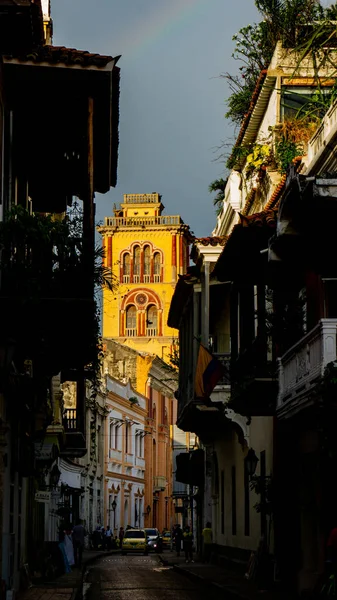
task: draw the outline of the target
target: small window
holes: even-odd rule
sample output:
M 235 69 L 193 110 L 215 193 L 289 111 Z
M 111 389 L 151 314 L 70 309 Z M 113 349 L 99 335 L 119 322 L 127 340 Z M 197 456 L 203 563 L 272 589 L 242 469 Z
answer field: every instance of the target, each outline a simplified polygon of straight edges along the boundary
M 145 246 L 144 251 L 144 275 L 150 275 L 151 254 L 151 251 L 150 246 Z
M 331 87 L 324 87 L 318 92 L 315 87 L 293 86 L 283 86 L 281 96 L 281 116 L 282 120 L 287 119 L 291 119 L 305 116 L 306 112 L 310 116 L 315 116 L 318 118 L 322 118 L 326 111 L 325 102 L 322 106 L 322 114 L 319 110 L 313 113 L 310 109 L 309 104 L 315 95 L 319 93 L 327 97 L 331 94 Z M 315 111 L 318 106 L 317 102 L 315 103 Z
M 146 335 L 149 337 L 153 337 L 157 335 L 157 308 L 152 305 L 148 307 L 146 317 Z
M 160 276 L 161 266 L 161 260 L 160 253 L 156 252 L 154 255 L 154 275 Z
M 137 314 L 136 307 L 134 306 L 130 306 L 127 308 L 126 315 L 126 326 L 127 334 L 134 335 L 136 335 L 137 319 Z M 132 334 L 129 332 L 133 332 Z
M 140 248 L 141 247 L 137 246 L 134 248 L 133 259 L 134 257 L 133 271 L 134 275 L 139 276 L 140 274 Z
M 130 274 L 130 254 L 126 253 L 123 256 L 123 275 L 125 276 L 129 276 Z

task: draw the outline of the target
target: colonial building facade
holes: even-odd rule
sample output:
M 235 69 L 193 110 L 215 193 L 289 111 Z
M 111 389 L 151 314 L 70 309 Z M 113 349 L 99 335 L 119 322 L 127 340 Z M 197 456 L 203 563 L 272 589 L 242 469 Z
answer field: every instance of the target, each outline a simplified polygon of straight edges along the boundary
M 144 499 L 145 489 L 145 440 L 146 398 L 135 390 L 129 382 L 125 384 L 107 375 L 106 380 L 106 408 L 108 415 L 105 428 L 105 519 L 104 526 L 109 525 L 116 536 L 120 526 L 143 527 L 146 512 Z
M 144 432 L 134 432 L 139 438 L 139 448 L 134 441 L 134 450 L 141 448 L 142 455 L 135 458 L 143 464 L 143 485 L 139 488 L 144 490 L 139 502 L 144 513 L 141 521 L 144 525 L 157 527 L 161 530 L 165 527 L 169 528 L 174 520 L 173 487 L 173 426 L 175 421 L 176 401 L 174 394 L 177 387 L 177 372 L 155 355 L 138 352 L 128 346 L 112 340 L 105 340 L 104 349 L 104 372 L 109 385 L 121 386 L 122 392 L 127 385 L 138 392 L 134 395 L 143 399 L 145 411 L 143 426 Z M 122 439 L 120 436 L 118 448 L 106 448 L 106 486 L 111 489 L 111 479 L 112 457 L 122 459 Z M 111 409 L 120 413 L 120 402 L 117 395 L 108 393 L 107 400 Z M 119 416 L 120 421 L 116 422 L 115 428 L 124 431 L 123 416 Z M 128 513 L 122 508 L 120 520 L 122 525 Z M 106 489 L 105 495 L 108 511 L 109 497 L 113 494 Z M 130 509 L 130 517 L 135 515 L 135 508 Z M 116 491 L 116 480 L 113 484 Z M 130 525 L 135 525 L 134 519 Z M 139 422 L 139 416 L 135 419 Z
M 301 63 L 294 77 L 295 53 L 278 43 L 268 70 L 262 72 L 238 136 L 231 159 L 232 167 L 226 186 L 222 208 L 212 237 L 196 240 L 192 252 L 196 264 L 177 284 L 171 305 L 169 324 L 180 330 L 180 365 L 178 399 L 178 424 L 183 430 L 198 433 L 204 453 L 202 520 L 212 518 L 218 553 L 247 561 L 250 549 L 269 553 L 269 569 L 265 566 L 263 576 L 270 582 L 275 576 L 291 589 L 311 595 L 324 569 L 327 539 L 335 521 L 336 492 L 333 482 L 336 468 L 336 371 L 337 305 L 334 221 L 336 190 L 336 102 L 326 103 L 326 114 L 321 120 L 312 116 L 309 103 L 321 87 L 331 102 L 331 63 L 323 61 L 317 73 L 309 54 Z M 197 397 L 195 384 L 198 362 L 199 340 L 224 366 L 223 377 L 209 396 Z M 192 452 L 187 468 L 178 474 L 183 482 L 187 474 L 197 482 L 198 474 L 193 467 L 194 456 Z M 293 147 L 285 162 L 281 160 L 281 147 Z M 298 109 L 307 110 L 305 120 L 297 119 Z M 301 129 L 294 138 L 295 125 Z

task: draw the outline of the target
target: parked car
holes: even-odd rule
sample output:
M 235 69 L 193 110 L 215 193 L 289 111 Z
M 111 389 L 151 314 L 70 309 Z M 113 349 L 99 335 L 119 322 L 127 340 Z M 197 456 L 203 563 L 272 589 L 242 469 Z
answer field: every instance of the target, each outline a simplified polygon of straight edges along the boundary
M 162 540 L 162 538 L 158 529 L 154 528 L 145 528 L 145 532 L 147 537 L 148 543 L 148 547 L 150 551 L 159 552 L 161 552 L 163 547 Z
M 172 544 L 171 532 L 167 531 L 162 534 L 162 542 L 163 550 L 166 549 L 167 549 L 171 550 Z
M 122 555 L 125 555 L 129 552 L 143 552 L 146 556 L 149 550 L 147 540 L 147 536 L 146 532 L 142 529 L 130 529 L 125 532 L 122 544 Z

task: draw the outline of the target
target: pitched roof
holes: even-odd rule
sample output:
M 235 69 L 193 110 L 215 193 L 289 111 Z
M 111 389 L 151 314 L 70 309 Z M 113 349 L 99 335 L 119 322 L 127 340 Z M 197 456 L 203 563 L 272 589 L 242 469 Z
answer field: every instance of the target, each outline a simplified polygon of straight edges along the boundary
M 52 64 L 64 64 L 68 66 L 79 65 L 83 67 L 94 66 L 101 68 L 107 66 L 108 63 L 114 60 L 116 63 L 119 57 L 114 57 L 106 55 L 101 55 L 97 53 L 92 53 L 82 50 L 78 50 L 74 48 L 69 48 L 62 46 L 46 46 L 40 46 L 28 53 L 20 56 L 11 55 L 4 57 L 9 60 L 15 59 L 21 62 L 27 62 L 42 63 L 46 62 Z

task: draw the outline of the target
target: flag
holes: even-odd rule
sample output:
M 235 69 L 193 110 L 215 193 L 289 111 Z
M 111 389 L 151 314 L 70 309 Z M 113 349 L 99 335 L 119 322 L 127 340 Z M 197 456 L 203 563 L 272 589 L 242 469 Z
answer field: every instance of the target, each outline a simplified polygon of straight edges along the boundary
M 202 345 L 200 345 L 197 363 L 195 381 L 195 393 L 196 397 L 209 397 L 211 394 L 217 383 L 224 373 L 224 368 L 220 361 L 216 358 Z

